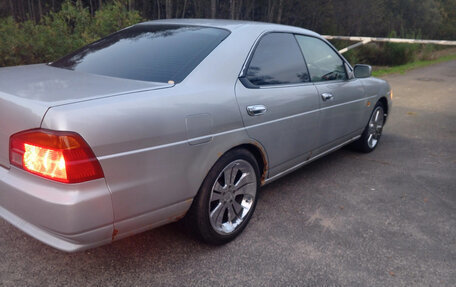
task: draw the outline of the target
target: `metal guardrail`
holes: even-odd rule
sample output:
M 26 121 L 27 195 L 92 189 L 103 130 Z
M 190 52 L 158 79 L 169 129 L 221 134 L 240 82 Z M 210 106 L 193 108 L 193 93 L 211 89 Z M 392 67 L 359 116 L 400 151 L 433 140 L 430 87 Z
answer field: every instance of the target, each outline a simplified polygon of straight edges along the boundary
M 359 43 L 356 43 L 340 50 L 339 51 L 340 53 L 344 53 L 350 50 L 359 46 L 364 45 L 371 42 L 381 42 L 400 43 L 423 44 L 430 44 L 441 45 L 456 46 L 456 41 L 442 40 L 423 40 L 413 39 L 391 38 L 369 37 L 343 36 L 339 36 L 323 35 L 323 37 L 329 40 L 335 39 L 340 40 L 356 41 Z

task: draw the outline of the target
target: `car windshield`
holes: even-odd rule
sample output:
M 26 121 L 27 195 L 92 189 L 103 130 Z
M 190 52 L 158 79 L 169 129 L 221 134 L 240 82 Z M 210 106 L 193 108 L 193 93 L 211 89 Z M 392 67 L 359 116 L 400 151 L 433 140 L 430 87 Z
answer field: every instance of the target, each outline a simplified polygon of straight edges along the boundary
M 215 28 L 194 26 L 143 24 L 124 29 L 89 45 L 50 64 L 50 66 L 83 72 L 127 79 L 157 82 L 180 82 L 214 49 L 231 33 L 227 30 Z

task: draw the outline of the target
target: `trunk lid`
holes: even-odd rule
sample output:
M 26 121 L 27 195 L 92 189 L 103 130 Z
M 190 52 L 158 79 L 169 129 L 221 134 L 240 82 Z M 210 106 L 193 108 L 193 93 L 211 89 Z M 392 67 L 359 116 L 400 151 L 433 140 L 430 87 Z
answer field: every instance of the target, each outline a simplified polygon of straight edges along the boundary
M 50 107 L 105 97 L 120 95 L 142 91 L 172 87 L 172 84 L 137 81 L 84 73 L 53 67 L 43 64 L 3 68 L 0 69 L 0 166 L 9 167 L 9 139 L 12 134 L 28 129 L 39 128 L 46 112 Z

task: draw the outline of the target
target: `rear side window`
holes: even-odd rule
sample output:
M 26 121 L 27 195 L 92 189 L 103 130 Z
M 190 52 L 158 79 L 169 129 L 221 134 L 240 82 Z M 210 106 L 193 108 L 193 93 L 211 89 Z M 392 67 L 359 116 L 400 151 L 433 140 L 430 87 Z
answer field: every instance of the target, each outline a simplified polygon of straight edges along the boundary
M 161 82 L 175 81 L 180 82 L 216 47 L 231 33 L 223 29 L 205 27 L 172 25 L 146 25 L 134 26 L 120 31 L 87 46 L 54 62 L 51 66 L 78 71 L 114 77 L 144 81 Z
M 300 83 L 309 81 L 309 76 L 305 64 L 304 59 L 296 40 L 292 34 L 284 33 L 268 33 L 259 42 L 252 57 L 247 71 L 246 78 L 253 84 L 259 86 L 271 85 L 290 84 Z
M 344 63 L 338 55 L 328 44 L 317 38 L 299 35 L 295 35 L 300 46 L 308 67 L 312 81 L 314 82 L 336 80 L 343 80 L 347 79 Z

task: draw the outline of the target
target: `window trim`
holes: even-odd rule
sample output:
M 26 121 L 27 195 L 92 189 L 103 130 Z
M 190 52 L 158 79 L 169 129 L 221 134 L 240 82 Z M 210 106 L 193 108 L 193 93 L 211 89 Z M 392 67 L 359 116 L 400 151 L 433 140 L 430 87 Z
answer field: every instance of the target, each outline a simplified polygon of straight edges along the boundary
M 246 88 L 253 89 L 262 89 L 284 87 L 292 87 L 312 84 L 310 77 L 309 71 L 307 66 L 306 61 L 298 42 L 295 37 L 296 33 L 291 32 L 287 31 L 278 31 L 272 30 L 270 31 L 265 31 L 260 34 L 248 54 L 245 62 L 238 77 L 240 81 Z M 252 60 L 256 50 L 257 50 L 259 44 L 264 37 L 273 33 L 278 33 L 289 34 L 293 36 L 299 49 L 301 55 L 303 59 L 304 65 L 309 76 L 309 81 L 306 82 L 296 83 L 277 84 L 271 85 L 256 85 L 251 82 L 247 78 L 247 72 Z
M 296 36 L 311 37 L 319 40 L 327 45 L 330 49 L 334 51 L 337 56 L 341 59 L 343 64 L 346 77 L 346 79 L 344 80 L 339 80 L 319 81 L 312 81 L 312 77 L 310 81 L 311 82 L 315 84 L 326 83 L 332 83 L 343 82 L 353 80 L 353 78 L 350 78 L 345 66 L 346 64 L 353 72 L 353 70 L 352 66 L 348 62 L 337 50 L 329 41 L 323 38 L 318 37 L 311 35 L 307 35 L 298 33 L 294 33 L 296 39 Z M 298 44 L 301 50 L 302 51 L 301 47 L 298 41 Z M 305 59 L 304 53 L 303 55 L 304 59 Z M 309 72 L 309 77 L 310 75 L 310 70 Z M 307 62 L 306 60 L 306 64 L 307 66 Z
M 350 81 L 357 78 L 350 78 L 345 66 L 347 66 L 353 72 L 353 68 L 350 64 L 338 51 L 329 41 L 323 38 L 318 36 L 301 33 L 286 31 L 269 30 L 267 31 L 263 31 L 257 38 L 251 48 L 248 54 L 240 72 L 238 78 L 245 88 L 252 89 L 260 89 L 275 88 L 290 87 L 303 86 L 311 84 L 332 83 Z M 309 75 L 310 80 L 306 82 L 291 84 L 265 85 L 261 86 L 255 85 L 249 81 L 246 77 L 247 71 L 249 67 L 254 54 L 261 40 L 265 36 L 271 33 L 284 33 L 293 35 L 296 41 L 302 55 L 304 62 L 306 68 Z M 310 76 L 310 72 L 308 68 L 306 59 L 303 53 L 296 36 L 312 37 L 322 41 L 324 43 L 330 47 L 343 62 L 346 75 L 347 78 L 344 80 L 340 80 L 320 81 L 316 82 L 312 80 Z

